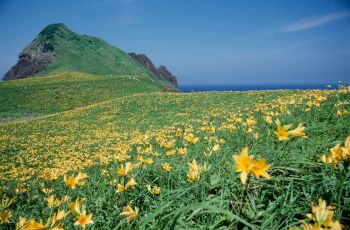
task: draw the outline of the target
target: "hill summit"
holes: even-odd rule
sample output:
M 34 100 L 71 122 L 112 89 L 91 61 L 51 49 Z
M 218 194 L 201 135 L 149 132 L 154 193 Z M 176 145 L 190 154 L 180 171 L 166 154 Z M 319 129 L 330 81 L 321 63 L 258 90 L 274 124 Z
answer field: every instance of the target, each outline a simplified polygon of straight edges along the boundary
M 51 72 L 56 71 L 70 71 L 86 73 L 97 75 L 135 75 L 147 77 L 157 81 L 165 82 L 165 85 L 169 85 L 177 87 L 177 83 L 176 79 L 167 69 L 162 67 L 162 72 L 153 72 L 144 65 L 124 51 L 109 44 L 100 38 L 84 35 L 80 35 L 72 31 L 65 25 L 61 23 L 47 25 L 38 35 L 20 54 L 17 62 L 4 76 L 3 80 L 12 80 L 25 78 L 36 75 L 46 75 Z

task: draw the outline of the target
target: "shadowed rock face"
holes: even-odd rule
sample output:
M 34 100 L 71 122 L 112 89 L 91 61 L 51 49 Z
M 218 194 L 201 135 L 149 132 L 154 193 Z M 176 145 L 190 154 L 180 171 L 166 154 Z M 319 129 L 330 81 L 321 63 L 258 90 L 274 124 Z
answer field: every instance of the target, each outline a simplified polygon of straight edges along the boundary
M 165 66 L 161 65 L 160 65 L 158 69 L 158 75 L 162 76 L 164 79 L 170 82 L 175 86 L 178 87 L 177 80 L 178 79 L 174 76 L 172 74 Z
M 19 54 L 19 58 L 17 62 L 4 76 L 3 80 L 12 80 L 25 78 L 32 75 L 36 74 L 46 69 L 49 64 L 54 60 L 53 46 L 49 43 L 45 42 L 40 42 L 39 39 L 35 39 Z
M 158 69 L 155 66 L 149 58 L 144 54 L 137 54 L 132 52 L 128 54 L 141 64 L 152 73 L 161 80 L 165 80 L 171 83 L 175 86 L 178 87 L 177 83 L 177 79 L 176 77 L 172 75 L 170 71 L 168 71 L 166 67 L 162 65 L 160 65 Z

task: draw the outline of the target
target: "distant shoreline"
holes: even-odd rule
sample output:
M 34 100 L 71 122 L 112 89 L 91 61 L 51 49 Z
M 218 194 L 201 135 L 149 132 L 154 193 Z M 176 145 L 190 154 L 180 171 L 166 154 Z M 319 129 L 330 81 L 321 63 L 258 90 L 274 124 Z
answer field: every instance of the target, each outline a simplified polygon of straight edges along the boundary
M 218 91 L 237 91 L 260 90 L 268 90 L 289 89 L 303 89 L 301 90 L 310 89 L 337 89 L 338 85 L 336 84 L 248 84 L 242 85 L 236 84 L 238 85 L 180 85 L 178 89 L 182 92 L 195 92 Z M 332 87 L 327 87 L 327 85 L 329 85 Z

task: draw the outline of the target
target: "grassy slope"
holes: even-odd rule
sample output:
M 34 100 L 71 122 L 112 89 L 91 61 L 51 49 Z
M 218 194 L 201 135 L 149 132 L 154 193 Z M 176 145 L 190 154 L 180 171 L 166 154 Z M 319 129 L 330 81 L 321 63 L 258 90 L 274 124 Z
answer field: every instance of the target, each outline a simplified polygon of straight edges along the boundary
M 147 71 L 125 52 L 109 44 L 100 38 L 89 36 L 76 34 L 63 25 L 57 24 L 52 24 L 45 28 L 38 36 L 53 45 L 54 49 L 55 57 L 54 63 L 49 66 L 48 71 L 58 70 L 82 72 L 101 75 L 114 74 L 134 74 L 143 75 L 152 78 Z
M 158 82 L 154 82 L 152 79 L 137 75 L 98 75 L 100 76 L 73 72 L 54 72 L 45 77 L 39 77 L 13 81 L 4 82 L 0 83 L 0 121 L 7 121 L 19 118 L 28 118 L 56 113 L 91 104 L 135 93 L 160 91 L 162 88 L 162 84 Z
M 164 229 L 176 225 L 177 229 L 242 228 L 241 222 L 260 229 L 287 229 L 291 225 L 296 225 L 310 210 L 311 199 L 323 198 L 337 206 L 336 217 L 344 223 L 350 219 L 350 167 L 340 171 L 318 161 L 319 156 L 328 152 L 335 144 L 343 142 L 346 136 L 350 134 L 350 116 L 337 116 L 335 104 L 341 101 L 349 101 L 349 95 L 333 91 L 269 91 L 271 92 L 171 94 L 152 93 L 128 96 L 74 110 L 45 119 L 0 127 L 1 147 L 0 177 L 2 188 L 16 200 L 11 207 L 15 223 L 20 215 L 28 218 L 47 219 L 52 211 L 45 203 L 46 196 L 39 191 L 42 187 L 53 188 L 57 197 L 68 195 L 73 198 L 86 197 L 87 212 L 93 214 L 94 227 L 98 229 L 127 228 Z M 271 180 L 251 178 L 247 200 L 241 212 L 239 202 L 243 200 L 244 189 L 239 180 L 239 174 L 234 172 L 233 154 L 239 153 L 244 146 L 249 146 L 253 155 L 265 157 L 270 165 Z M 132 173 L 138 184 L 135 189 L 128 190 L 124 193 L 116 193 L 116 182 L 123 183 L 123 178 L 116 176 L 116 170 L 126 161 L 136 163 L 140 156 L 153 159 L 153 164 L 140 167 Z M 284 124 L 292 124 L 295 128 L 301 121 L 306 127 L 307 139 L 294 137 L 282 143 L 274 134 L 277 125 L 265 123 L 264 116 L 272 113 L 273 119 L 279 118 Z M 62 174 L 85 171 L 89 176 L 86 184 L 74 190 L 68 188 L 63 184 Z M 195 158 L 201 164 L 209 167 L 197 184 L 187 181 L 188 163 Z M 129 226 L 120 214 L 129 201 L 141 209 L 138 219 Z M 161 187 L 161 196 L 149 195 L 144 186 L 148 183 Z M 187 147 L 187 156 L 165 156 L 166 151 Z M 184 139 L 184 132 L 191 132 L 201 140 L 195 144 L 189 144 Z M 175 140 L 175 146 L 163 149 L 158 143 L 161 137 L 168 141 Z M 74 219 L 70 216 L 64 220 L 65 229 L 73 228 Z M 249 117 L 257 121 L 249 133 L 246 121 Z M 169 162 L 173 168 L 169 174 L 160 167 L 165 162 Z M 220 152 L 208 154 L 215 143 L 220 145 Z M 15 187 L 28 191 L 17 195 L 13 192 Z M 59 179 L 50 181 L 56 174 Z M 60 207 L 67 210 L 67 203 Z M 328 99 L 324 101 L 319 96 L 324 96 Z M 347 104 L 340 107 L 349 109 Z M 237 122 L 237 118 L 242 118 L 242 122 Z M 123 161 L 123 156 L 131 157 Z
M 153 80 L 159 84 L 166 85 L 172 87 L 170 83 L 161 81 L 153 75 L 145 68 L 131 57 L 124 51 L 113 46 L 101 39 L 96 37 L 76 34 L 62 24 L 51 24 L 38 34 L 38 39 L 53 46 L 55 57 L 53 63 L 48 66 L 47 70 L 38 75 L 44 76 L 53 71 L 69 71 L 87 73 L 98 75 L 135 75 Z

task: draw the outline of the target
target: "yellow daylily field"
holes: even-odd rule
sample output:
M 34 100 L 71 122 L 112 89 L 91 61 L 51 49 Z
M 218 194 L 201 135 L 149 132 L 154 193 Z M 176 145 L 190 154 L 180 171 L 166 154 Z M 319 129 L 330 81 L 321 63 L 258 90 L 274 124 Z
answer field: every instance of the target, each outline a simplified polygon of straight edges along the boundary
M 137 93 L 104 99 L 70 108 L 66 107 L 58 113 L 34 119 L 5 121 L 0 127 L 0 180 L 2 205 L 0 209 L 0 227 L 6 229 L 238 229 L 330 229 L 343 229 L 350 224 L 350 116 L 350 89 L 345 86 L 332 90 L 291 90 L 191 93 L 163 93 L 157 92 Z

